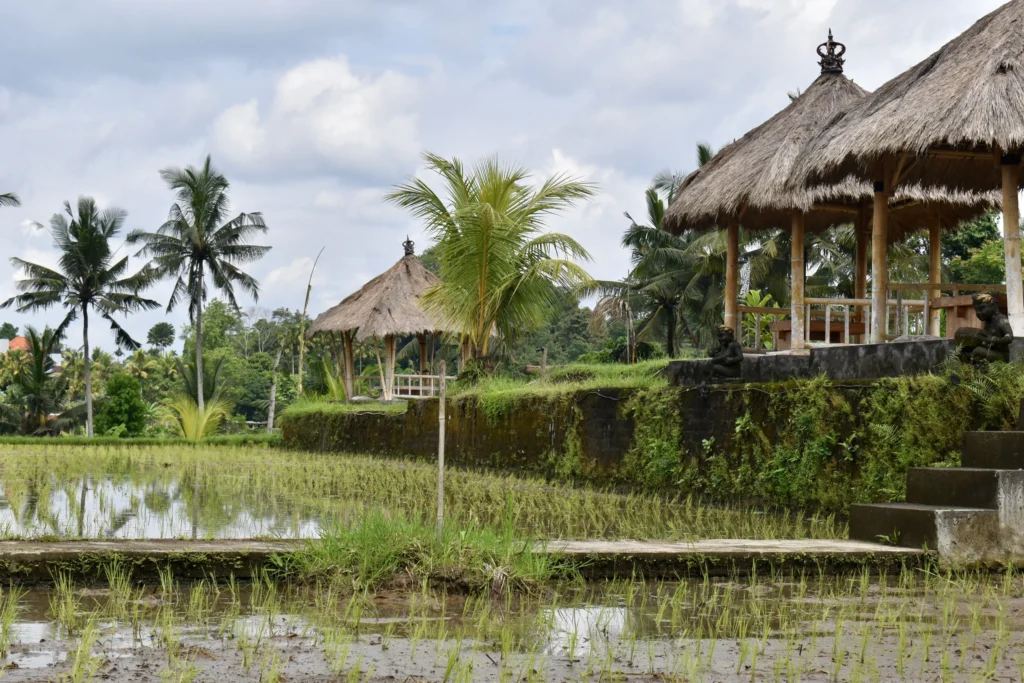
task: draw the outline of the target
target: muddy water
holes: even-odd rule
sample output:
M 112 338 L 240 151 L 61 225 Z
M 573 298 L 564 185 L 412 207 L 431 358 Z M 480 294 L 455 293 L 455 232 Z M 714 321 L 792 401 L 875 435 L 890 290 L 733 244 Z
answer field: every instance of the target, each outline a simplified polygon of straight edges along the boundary
M 169 586 L 159 589 L 77 590 L 72 593 L 32 592 L 21 597 L 2 678 L 7 681 L 53 680 L 78 668 L 92 671 L 95 679 L 122 681 L 194 680 L 241 681 L 413 680 L 418 681 L 628 680 L 747 681 L 929 681 L 1020 680 L 1024 665 L 1024 581 L 983 576 L 949 581 L 908 574 L 898 579 L 881 580 L 852 577 L 814 581 L 794 577 L 744 581 L 554 587 L 537 596 L 520 599 L 469 598 L 422 591 L 372 593 L 343 598 L 344 586 L 296 587 L 261 583 L 251 587 Z M 61 600 L 75 604 L 73 623 L 60 613 Z

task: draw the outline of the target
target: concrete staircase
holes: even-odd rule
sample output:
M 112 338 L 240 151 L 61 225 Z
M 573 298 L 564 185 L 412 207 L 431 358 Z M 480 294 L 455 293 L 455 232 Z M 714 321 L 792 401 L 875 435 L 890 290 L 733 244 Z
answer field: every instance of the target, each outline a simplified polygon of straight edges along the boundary
M 962 466 L 957 468 L 915 468 L 908 471 L 906 503 L 853 505 L 850 514 L 850 539 L 866 541 L 887 541 L 904 547 L 927 548 L 938 552 L 942 561 L 954 564 L 1024 562 L 1024 425 L 1018 424 L 1018 431 L 1002 432 L 974 432 L 965 434 L 962 450 Z

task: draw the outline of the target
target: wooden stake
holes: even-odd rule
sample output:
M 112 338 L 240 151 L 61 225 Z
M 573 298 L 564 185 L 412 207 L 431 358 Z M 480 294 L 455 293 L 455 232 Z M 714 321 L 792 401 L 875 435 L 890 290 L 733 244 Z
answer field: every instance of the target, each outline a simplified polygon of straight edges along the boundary
M 1024 335 L 1024 287 L 1022 283 L 1020 248 L 1020 217 L 1018 193 L 1020 177 L 1020 155 L 1007 155 L 1002 156 L 1002 186 L 1004 248 L 1006 275 L 1007 306 L 1009 321 L 1015 335 Z
M 872 324 L 871 343 L 884 343 L 886 339 L 887 295 L 887 252 L 888 230 L 888 208 L 889 182 L 887 165 L 883 159 L 876 166 L 872 239 Z
M 805 214 L 801 212 L 793 214 L 792 222 L 791 255 L 791 350 L 795 352 L 802 351 L 805 347 L 804 293 L 805 287 Z
M 735 332 L 737 340 L 739 337 L 738 320 L 737 311 L 738 307 L 739 247 L 739 221 L 736 217 L 729 220 L 727 231 L 727 250 L 724 323 Z
M 929 282 L 936 285 L 941 284 L 941 230 L 942 224 L 941 219 L 937 214 L 929 228 Z M 941 310 L 928 306 L 927 334 L 939 337 L 941 324 Z M 928 291 L 929 300 L 933 300 L 941 295 L 941 289 L 935 288 Z
M 444 465 L 446 421 L 446 362 L 442 359 L 439 365 L 439 427 L 438 450 L 438 482 L 437 505 L 437 538 L 439 545 L 442 541 L 443 535 L 444 505 Z

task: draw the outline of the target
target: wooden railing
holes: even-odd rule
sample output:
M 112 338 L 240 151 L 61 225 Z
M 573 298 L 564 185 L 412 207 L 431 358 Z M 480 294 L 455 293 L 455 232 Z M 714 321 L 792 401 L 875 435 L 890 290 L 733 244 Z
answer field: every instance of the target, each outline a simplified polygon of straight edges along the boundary
M 440 375 L 426 375 L 396 374 L 394 377 L 393 396 L 397 398 L 407 398 L 416 399 L 437 397 L 440 387 Z M 458 378 L 453 376 L 446 376 L 447 381 L 454 381 Z

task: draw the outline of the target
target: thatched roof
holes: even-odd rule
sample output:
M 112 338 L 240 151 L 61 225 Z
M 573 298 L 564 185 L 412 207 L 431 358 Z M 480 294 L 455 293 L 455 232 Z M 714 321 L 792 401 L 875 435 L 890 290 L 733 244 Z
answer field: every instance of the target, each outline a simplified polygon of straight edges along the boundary
M 901 181 L 981 191 L 999 187 L 1002 180 L 994 150 L 1019 153 L 1024 143 L 1024 0 L 1013 0 L 988 15 L 925 60 L 884 85 L 837 116 L 803 154 L 795 168 L 791 186 L 840 179 L 853 173 L 870 180 L 874 163 L 884 154 L 896 154 Z M 974 158 L 952 156 L 953 151 L 983 152 Z
M 867 92 L 835 69 L 822 73 L 803 94 L 775 116 L 718 152 L 713 159 L 683 182 L 666 215 L 666 226 L 677 232 L 684 228 L 706 229 L 725 225 L 730 217 L 742 214 L 744 229 L 759 230 L 790 225 L 793 211 L 809 211 L 816 200 L 813 192 L 787 186 L 795 163 L 807 144 L 817 136 L 837 111 L 864 97 Z M 848 215 L 825 210 L 808 216 L 807 229 L 812 231 L 848 221 Z
M 420 297 L 438 283 L 439 279 L 424 267 L 420 260 L 408 247 L 406 255 L 387 271 L 371 280 L 359 290 L 317 317 L 308 331 L 310 336 L 320 332 L 342 332 L 357 330 L 359 340 L 376 337 L 382 338 L 388 335 L 415 334 L 427 332 L 444 332 L 448 331 L 420 306 Z

